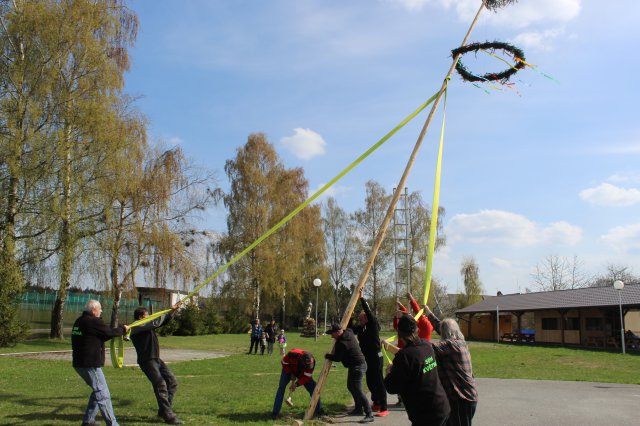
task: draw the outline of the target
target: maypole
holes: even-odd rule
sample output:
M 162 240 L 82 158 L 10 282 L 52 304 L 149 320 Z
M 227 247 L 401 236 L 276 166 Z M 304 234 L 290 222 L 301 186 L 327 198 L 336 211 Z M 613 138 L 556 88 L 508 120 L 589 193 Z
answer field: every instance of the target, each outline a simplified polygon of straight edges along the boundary
M 396 185 L 391 202 L 373 245 L 370 255 L 361 274 L 357 285 L 346 308 L 341 321 L 341 328 L 346 328 L 356 306 L 360 291 L 364 286 L 371 268 L 384 238 L 387 229 L 393 215 L 394 210 L 402 190 L 405 186 L 406 181 L 415 161 L 418 152 L 422 144 L 424 137 L 436 111 L 442 97 L 446 90 L 450 78 L 461 55 L 461 53 L 454 55 L 452 63 L 446 75 L 428 116 L 411 153 L 404 171 L 398 184 Z M 325 359 L 317 384 L 304 417 L 304 421 L 312 418 L 318 401 L 331 367 L 331 361 Z M 485 6 L 485 2 L 490 6 L 492 2 L 489 0 L 483 0 L 461 44 L 462 46 L 466 44 L 479 18 L 480 14 Z M 334 350 L 335 342 L 332 344 L 331 353 Z M 499 1 L 496 3 L 505 3 Z

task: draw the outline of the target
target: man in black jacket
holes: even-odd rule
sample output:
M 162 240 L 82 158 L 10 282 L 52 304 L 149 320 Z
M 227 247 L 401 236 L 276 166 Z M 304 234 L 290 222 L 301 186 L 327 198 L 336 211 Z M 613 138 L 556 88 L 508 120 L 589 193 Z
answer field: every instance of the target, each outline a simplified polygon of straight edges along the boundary
M 90 300 L 86 303 L 83 313 L 75 322 L 72 329 L 72 349 L 73 367 L 86 383 L 93 389 L 83 418 L 82 426 L 94 425 L 96 416 L 99 409 L 107 425 L 118 426 L 113 409 L 109 389 L 102 370 L 105 360 L 105 347 L 104 342 L 114 337 L 123 335 L 129 330 L 126 325 L 115 328 L 110 328 L 100 318 L 102 311 L 101 304 L 96 300 Z
M 325 354 L 325 358 L 334 361 L 341 361 L 344 366 L 348 369 L 347 386 L 354 400 L 355 406 L 354 410 L 348 414 L 352 415 L 366 415 L 359 423 L 368 423 L 374 421 L 370 404 L 362 388 L 362 381 L 367 368 L 366 362 L 353 331 L 350 329 L 343 330 L 340 324 L 334 323 L 327 331 L 335 341 L 334 352 Z
M 446 424 L 450 411 L 449 401 L 439 380 L 435 355 L 431 345 L 428 341 L 420 339 L 418 335 L 416 321 L 409 315 L 403 315 L 398 322 L 398 338 L 404 342 L 405 346 L 396 354 L 392 364 L 387 367 L 387 375 L 384 381 L 386 388 L 389 393 L 400 395 L 405 406 L 409 418 L 413 426 L 427 425 L 434 426 L 442 426 Z
M 157 336 L 154 330 L 164 325 L 171 320 L 178 306 L 174 304 L 173 311 L 153 320 L 138 326 L 133 326 L 131 334 L 131 340 L 137 352 L 137 362 L 141 369 L 152 384 L 158 405 L 158 416 L 162 417 L 167 424 L 182 424 L 183 422 L 177 417 L 172 408 L 172 401 L 177 388 L 177 382 L 175 377 L 166 364 L 160 359 L 159 352 L 159 344 Z M 134 317 L 135 321 L 145 318 L 149 316 L 147 309 L 143 307 L 139 307 L 134 312 Z
M 373 404 L 372 411 L 379 411 L 375 416 L 383 417 L 388 415 L 387 406 L 387 393 L 384 386 L 382 370 L 383 366 L 383 356 L 381 351 L 381 347 L 379 334 L 380 328 L 378 321 L 374 316 L 367 302 L 362 296 L 362 289 L 360 292 L 360 302 L 363 309 L 359 315 L 359 325 L 355 327 L 354 331 L 357 335 L 360 348 L 365 358 L 367 366 L 366 377 L 366 382 L 371 394 Z

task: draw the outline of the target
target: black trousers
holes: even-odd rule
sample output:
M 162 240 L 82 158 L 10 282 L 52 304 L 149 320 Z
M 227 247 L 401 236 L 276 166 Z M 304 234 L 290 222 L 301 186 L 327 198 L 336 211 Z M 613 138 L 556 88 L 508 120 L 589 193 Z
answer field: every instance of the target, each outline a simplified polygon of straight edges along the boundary
M 158 405 L 158 414 L 164 418 L 176 416 L 171 407 L 173 398 L 177 389 L 177 382 L 175 377 L 166 364 L 161 359 L 152 359 L 139 364 L 140 367 L 152 384 Z
M 348 370 L 347 383 L 347 387 L 353 398 L 355 403 L 355 410 L 358 411 L 362 410 L 367 415 L 371 414 L 372 412 L 368 399 L 362 388 L 362 381 L 367 370 L 366 362 L 358 365 L 350 367 Z
M 377 353 L 372 356 L 366 357 L 367 368 L 366 375 L 366 382 L 369 389 L 370 390 L 373 403 L 380 406 L 381 411 L 387 411 L 387 393 L 384 385 L 382 369 L 383 369 L 383 357 Z
M 447 422 L 447 426 L 472 426 L 472 419 L 476 410 L 477 402 L 464 400 L 464 399 L 457 398 L 454 400 L 450 400 L 451 411 Z
M 255 345 L 254 355 L 255 353 L 256 355 L 259 346 L 260 344 L 260 338 L 258 337 L 253 337 L 252 335 L 251 339 L 251 343 L 250 346 L 249 353 L 251 353 L 254 347 L 254 343 Z

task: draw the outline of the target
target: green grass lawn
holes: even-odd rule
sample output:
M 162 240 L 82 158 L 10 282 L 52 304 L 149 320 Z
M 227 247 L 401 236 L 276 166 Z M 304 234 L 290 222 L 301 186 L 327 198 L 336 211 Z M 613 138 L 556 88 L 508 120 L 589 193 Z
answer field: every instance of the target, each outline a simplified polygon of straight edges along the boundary
M 279 356 L 246 355 L 249 339 L 247 335 L 216 335 L 210 336 L 161 338 L 161 347 L 209 350 L 230 353 L 228 357 L 216 359 L 175 363 L 171 367 L 178 378 L 179 388 L 174 404 L 177 413 L 189 424 L 206 425 L 272 425 L 270 413 L 280 373 Z M 590 350 L 472 342 L 471 349 L 476 377 L 569 380 L 640 384 L 640 356 Z M 66 361 L 48 361 L 2 356 L 0 360 L 0 424 L 39 424 L 56 425 L 79 424 L 89 393 L 88 388 Z M 158 423 L 155 414 L 157 409 L 151 386 L 138 368 L 115 369 L 107 365 L 104 370 L 109 384 L 117 417 L 122 424 L 148 425 Z M 330 413 L 340 413 L 350 400 L 346 385 L 346 371 L 341 365 L 332 370 L 322 395 L 323 402 Z M 288 336 L 289 342 L 288 349 L 300 347 L 312 352 L 318 360 L 317 373 L 321 369 L 323 353 L 329 350 L 332 341 L 324 335 L 316 341 L 302 338 L 293 333 Z M 60 350 L 71 348 L 68 340 L 62 342 L 40 339 L 9 348 L 0 349 L 0 353 Z M 294 396 L 295 408 L 289 409 L 284 404 L 282 412 L 301 418 L 309 399 L 305 389 L 299 389 Z

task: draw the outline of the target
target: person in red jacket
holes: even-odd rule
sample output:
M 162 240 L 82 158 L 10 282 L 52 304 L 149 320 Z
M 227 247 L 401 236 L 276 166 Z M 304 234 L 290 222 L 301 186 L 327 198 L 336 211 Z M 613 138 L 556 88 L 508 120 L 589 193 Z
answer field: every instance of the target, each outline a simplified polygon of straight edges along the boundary
M 272 411 L 272 420 L 278 417 L 284 397 L 286 387 L 291 381 L 290 390 L 292 393 L 299 386 L 304 386 L 310 395 L 313 395 L 316 384 L 312 376 L 313 371 L 315 367 L 315 360 L 312 354 L 301 349 L 294 348 L 287 353 L 281 360 L 282 369 L 279 384 Z M 319 399 L 314 413 L 316 417 L 323 416 L 324 413 L 322 409 L 320 400 Z
M 422 339 L 430 341 L 433 330 L 434 329 L 425 312 L 423 312 L 417 320 L 418 336 Z M 398 319 L 404 314 L 408 314 L 409 313 L 407 309 L 401 302 L 397 301 L 398 311 L 393 321 L 394 328 L 397 332 Z M 421 309 L 418 303 L 408 291 L 407 295 L 414 317 Z M 404 347 L 404 343 L 400 340 L 397 347 L 401 348 Z

